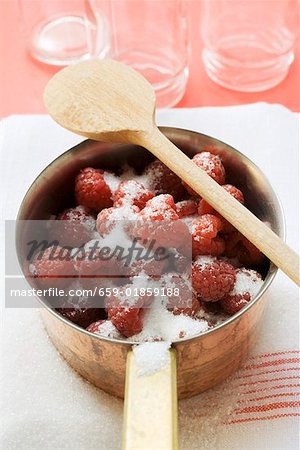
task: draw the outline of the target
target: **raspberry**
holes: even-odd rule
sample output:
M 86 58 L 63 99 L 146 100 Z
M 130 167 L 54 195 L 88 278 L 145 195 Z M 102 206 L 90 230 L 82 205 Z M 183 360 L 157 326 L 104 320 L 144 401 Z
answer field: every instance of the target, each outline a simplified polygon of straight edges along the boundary
M 222 223 L 221 219 L 211 214 L 205 214 L 196 219 L 192 220 L 192 249 L 193 257 L 200 255 L 211 255 L 216 256 L 220 255 L 224 252 L 225 248 L 225 244 L 223 239 L 217 236 L 218 232 L 222 230 Z
M 180 219 L 188 216 L 193 215 L 197 212 L 197 202 L 194 200 L 184 200 L 180 202 L 177 202 L 176 205 L 176 211 Z
M 263 281 L 259 273 L 255 271 L 243 268 L 236 270 L 236 281 L 233 288 L 229 294 L 220 302 L 222 308 L 226 313 L 230 315 L 234 315 L 250 302 L 256 296 L 260 289 L 263 283 Z
M 201 199 L 199 203 L 198 212 L 199 215 L 208 214 L 213 214 L 221 218 L 222 222 L 222 232 L 225 233 L 230 233 L 234 231 L 235 229 L 232 225 L 217 212 L 203 199 Z M 242 204 L 244 205 L 244 198 L 243 194 L 239 189 L 232 185 L 228 184 L 221 186 L 237 200 Z
M 126 337 L 130 337 L 142 331 L 143 327 L 143 315 L 141 310 L 137 308 L 131 308 L 127 309 L 121 308 L 112 308 L 108 310 L 108 316 L 111 321 L 120 333 Z
M 225 299 L 220 302 L 222 308 L 224 312 L 225 312 L 231 316 L 235 314 L 243 308 L 251 301 L 251 297 L 249 293 L 245 291 L 245 293 L 238 295 L 233 296 L 229 296 Z
M 51 239 L 58 239 L 61 245 L 75 247 L 79 247 L 91 239 L 94 231 L 96 222 L 91 210 L 83 206 L 78 206 L 75 208 L 70 208 L 65 210 L 57 216 L 57 220 L 62 222 L 57 222 L 53 221 L 50 233 Z
M 92 218 L 94 220 L 94 216 L 90 209 L 80 205 L 78 207 L 66 209 L 57 216 L 57 220 L 70 221 L 74 221 L 75 223 L 80 222 L 78 223 L 86 222 Z
M 53 246 L 48 248 L 41 254 L 36 255 L 33 262 L 33 275 L 38 279 L 39 285 L 45 288 L 56 287 L 64 287 L 69 284 L 70 278 L 74 278 L 77 277 L 72 258 L 69 253 L 63 248 L 59 246 Z
M 124 202 L 117 207 L 113 207 L 105 209 L 99 212 L 97 218 L 96 227 L 98 232 L 102 237 L 109 234 L 115 227 L 118 222 L 124 230 L 128 226 L 130 226 L 130 222 L 136 219 L 139 211 L 139 207 Z
M 193 286 L 202 301 L 211 302 L 215 302 L 225 297 L 232 289 L 236 279 L 236 275 L 234 267 L 227 263 L 210 257 L 198 257 L 194 262 L 192 268 L 192 276 Z
M 179 218 L 176 211 L 176 206 L 173 199 L 172 195 L 166 194 L 161 194 L 148 201 L 144 209 L 140 212 L 139 217 L 143 217 L 148 220 L 176 220 Z
M 239 262 L 241 264 L 245 266 L 258 265 L 262 264 L 265 258 L 265 256 L 249 241 L 240 233 L 237 231 L 224 236 L 225 242 L 225 255 L 231 258 L 236 258 Z
M 106 182 L 104 178 L 105 172 L 100 169 L 96 169 L 88 167 L 81 170 L 77 176 L 75 182 L 75 195 L 77 203 L 86 207 L 99 211 L 104 208 L 112 206 L 112 192 L 109 186 Z
M 211 153 L 207 151 L 203 151 L 203 152 L 195 154 L 192 160 L 195 164 L 202 169 L 212 178 L 219 184 L 225 184 L 225 170 L 221 160 L 219 156 Z M 187 190 L 191 195 L 196 197 L 199 196 L 197 193 L 184 182 L 183 184 Z
M 104 310 L 99 308 L 57 308 L 57 310 L 63 317 L 76 324 L 84 328 L 88 327 L 92 323 L 103 317 Z
M 134 229 L 134 235 L 142 240 L 142 243 L 154 241 L 156 247 L 160 246 L 169 248 L 170 247 L 179 247 L 183 245 L 188 236 L 188 226 L 180 220 L 176 211 L 176 207 L 172 196 L 168 194 L 161 194 L 148 201 L 145 207 L 138 215 L 138 219 Z
M 117 295 L 112 295 L 106 299 L 106 306 L 108 317 L 121 334 L 127 337 L 130 337 L 142 331 L 143 325 L 143 318 L 144 312 L 142 308 L 145 304 L 146 298 L 140 297 L 129 298 L 126 294 L 126 287 L 130 288 L 131 285 L 121 287 Z
M 136 296 L 137 293 L 140 288 L 140 277 L 133 277 L 132 283 L 118 288 L 117 294 L 114 293 L 110 296 L 106 298 L 106 308 L 108 315 L 108 317 L 121 334 L 127 337 L 129 337 L 142 331 L 143 326 L 144 308 L 149 307 L 152 302 L 153 298 L 152 296 L 142 295 Z
M 148 200 L 154 197 L 154 193 L 144 187 L 140 182 L 133 180 L 129 180 L 127 181 L 122 181 L 119 186 L 114 195 L 114 206 L 118 207 L 123 205 L 125 201 L 136 206 L 140 209 L 144 208 Z
M 183 314 L 191 317 L 195 315 L 199 309 L 200 305 L 198 301 L 196 296 L 192 291 L 192 286 L 190 280 L 186 279 L 175 274 L 167 274 L 162 277 L 162 282 L 164 287 L 168 288 L 166 291 L 167 295 L 167 299 L 166 308 L 170 311 L 175 315 Z M 179 294 L 177 296 L 174 289 L 178 289 Z M 172 291 L 168 295 L 168 289 Z
M 234 186 L 230 184 L 226 184 L 222 186 L 222 187 L 238 201 L 242 204 L 245 204 L 244 197 L 243 193 L 239 189 Z
M 185 191 L 182 184 L 181 179 L 159 160 L 155 160 L 146 167 L 145 174 L 149 181 L 149 187 L 156 195 L 163 194 L 168 194 L 172 195 L 176 202 L 180 200 L 185 196 Z

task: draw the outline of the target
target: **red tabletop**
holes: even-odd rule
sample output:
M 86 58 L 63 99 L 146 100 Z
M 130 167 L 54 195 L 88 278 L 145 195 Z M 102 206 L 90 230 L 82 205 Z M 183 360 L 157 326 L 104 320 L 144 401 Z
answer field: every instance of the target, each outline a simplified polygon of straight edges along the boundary
M 25 114 L 44 113 L 45 109 L 42 102 L 42 92 L 48 80 L 59 68 L 46 65 L 35 61 L 28 52 L 24 36 L 24 32 L 17 6 L 17 0 L 0 0 L 0 28 L 1 32 L 0 47 L 0 116 L 6 116 L 12 114 Z M 189 0 L 191 58 L 189 63 L 190 75 L 185 96 L 177 107 L 218 106 L 235 105 L 262 101 L 272 103 L 279 103 L 294 111 L 300 111 L 300 91 L 299 87 L 300 73 L 300 46 L 298 40 L 295 51 L 296 58 L 286 79 L 276 87 L 260 93 L 245 93 L 235 92 L 221 87 L 212 82 L 205 73 L 201 57 L 202 44 L 200 34 L 201 0 Z

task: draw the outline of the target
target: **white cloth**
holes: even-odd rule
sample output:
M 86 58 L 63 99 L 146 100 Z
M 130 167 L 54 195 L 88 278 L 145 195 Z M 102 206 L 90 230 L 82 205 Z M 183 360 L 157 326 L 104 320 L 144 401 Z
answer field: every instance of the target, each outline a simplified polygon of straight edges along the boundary
M 194 398 L 179 402 L 180 446 L 181 450 L 202 449 L 227 450 L 298 449 L 299 441 L 299 374 L 298 289 L 284 274 L 279 273 L 269 292 L 270 299 L 261 337 L 251 357 L 241 370 L 220 386 Z M 69 368 L 50 343 L 35 309 L 3 309 L 3 325 L 1 368 L 1 414 L 3 422 L 0 439 L 0 447 L 6 450 L 69 449 L 84 450 L 121 448 L 122 401 L 110 396 L 90 385 Z M 165 110 L 158 113 L 158 123 L 196 130 L 216 137 L 234 146 L 251 158 L 266 174 L 283 204 L 287 228 L 287 243 L 298 250 L 298 217 L 299 213 L 298 178 L 298 153 L 299 115 L 280 106 L 261 103 L 235 107 L 184 109 Z M 2 159 L 1 170 L 4 219 L 15 219 L 21 200 L 31 182 L 50 161 L 82 139 L 62 129 L 47 116 L 12 116 L 2 121 L 0 140 Z

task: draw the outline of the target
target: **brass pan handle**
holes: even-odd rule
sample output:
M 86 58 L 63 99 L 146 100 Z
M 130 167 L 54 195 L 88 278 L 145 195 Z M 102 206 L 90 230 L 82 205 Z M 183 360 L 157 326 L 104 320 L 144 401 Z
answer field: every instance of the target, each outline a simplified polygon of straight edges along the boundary
M 137 363 L 135 355 L 132 349 L 128 354 L 127 358 L 123 433 L 123 450 L 152 450 L 156 449 L 173 450 L 177 450 L 178 446 L 177 440 L 177 396 L 176 373 L 176 357 L 175 350 L 170 349 L 169 354 L 168 363 L 160 370 L 152 374 L 140 375 L 140 368 Z

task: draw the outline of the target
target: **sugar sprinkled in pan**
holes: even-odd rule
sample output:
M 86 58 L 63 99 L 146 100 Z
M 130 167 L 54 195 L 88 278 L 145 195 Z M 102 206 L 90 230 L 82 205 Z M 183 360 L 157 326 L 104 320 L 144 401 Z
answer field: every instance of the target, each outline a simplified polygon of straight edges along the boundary
M 138 367 L 138 375 L 140 376 L 151 375 L 162 369 L 167 366 L 170 356 L 169 349 L 172 343 L 163 341 L 161 342 L 147 342 L 137 345 L 133 347 L 133 351 Z
M 93 332 L 96 334 L 98 334 L 105 337 L 108 337 L 116 339 L 123 339 L 124 341 L 124 337 L 121 334 L 113 324 L 110 320 L 106 320 L 104 321 L 98 325 L 98 329 Z
M 125 183 L 121 185 L 123 186 L 122 188 L 125 198 L 129 198 L 130 199 L 134 198 L 143 193 L 144 189 L 144 185 L 143 187 L 142 183 L 138 182 L 135 180 L 129 180 Z
M 206 320 L 194 319 L 186 315 L 181 314 L 179 315 L 175 315 L 167 310 L 162 299 L 156 297 L 150 308 L 145 310 L 145 313 L 143 330 L 139 333 L 131 337 L 130 340 L 137 342 L 154 341 L 161 340 L 171 342 L 186 337 L 190 337 L 205 332 L 208 328 L 208 324 Z
M 122 218 L 123 213 L 121 211 L 120 216 L 120 220 L 117 219 L 115 222 L 111 222 L 115 225 L 112 229 L 108 234 L 103 237 L 102 245 L 114 249 L 118 245 L 125 249 L 129 249 L 132 245 L 132 241 L 124 229 L 124 225 L 130 224 L 130 220 L 126 221 L 123 216 Z M 123 209 L 122 207 L 117 209 Z
M 263 284 L 263 280 L 256 271 L 248 269 L 238 269 L 236 272 L 236 281 L 234 286 L 229 295 L 236 295 L 243 294 L 248 292 L 252 299 L 257 295 Z
M 106 183 L 109 187 L 112 193 L 113 195 L 118 188 L 118 187 L 121 181 L 121 179 L 117 176 L 111 172 L 104 171 L 106 172 L 103 173 L 103 177 Z

